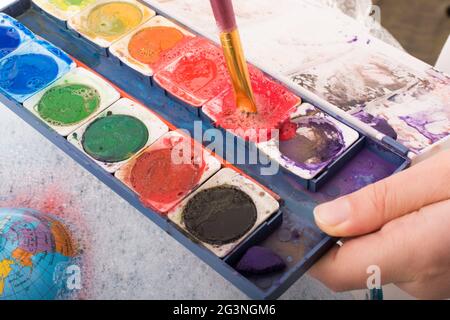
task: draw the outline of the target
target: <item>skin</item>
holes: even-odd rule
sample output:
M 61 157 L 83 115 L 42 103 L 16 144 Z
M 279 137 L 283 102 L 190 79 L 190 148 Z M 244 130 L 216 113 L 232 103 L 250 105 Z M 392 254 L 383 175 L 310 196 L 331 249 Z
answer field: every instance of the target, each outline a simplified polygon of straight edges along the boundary
M 450 151 L 443 151 L 432 158 L 409 169 L 363 189 L 355 193 L 317 207 L 314 213 L 317 225 L 325 232 L 332 236 L 348 238 L 342 247 L 335 247 L 329 252 L 312 268 L 310 274 L 335 291 L 346 291 L 366 288 L 366 282 L 369 276 L 366 270 L 370 265 L 380 266 L 382 285 L 393 283 L 414 297 L 421 299 L 450 299 Z

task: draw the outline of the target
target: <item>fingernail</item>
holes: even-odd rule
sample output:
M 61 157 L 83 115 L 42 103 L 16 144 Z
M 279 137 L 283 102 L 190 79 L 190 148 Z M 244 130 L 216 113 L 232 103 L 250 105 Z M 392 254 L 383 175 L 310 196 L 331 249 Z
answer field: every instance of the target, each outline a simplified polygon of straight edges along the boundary
M 317 207 L 314 211 L 314 215 L 316 220 L 318 224 L 329 226 L 331 227 L 339 225 L 343 223 L 349 219 L 351 214 L 349 205 L 347 200 L 345 198 L 337 200 L 327 203 L 323 204 Z

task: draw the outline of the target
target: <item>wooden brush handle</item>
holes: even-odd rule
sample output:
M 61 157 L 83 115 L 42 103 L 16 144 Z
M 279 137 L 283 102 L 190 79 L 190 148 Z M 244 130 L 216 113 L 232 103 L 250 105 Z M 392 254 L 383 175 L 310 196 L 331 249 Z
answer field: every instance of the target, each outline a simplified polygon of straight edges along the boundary
M 221 32 L 230 32 L 236 28 L 236 20 L 233 7 L 232 0 L 210 0 L 214 15 L 218 26 Z

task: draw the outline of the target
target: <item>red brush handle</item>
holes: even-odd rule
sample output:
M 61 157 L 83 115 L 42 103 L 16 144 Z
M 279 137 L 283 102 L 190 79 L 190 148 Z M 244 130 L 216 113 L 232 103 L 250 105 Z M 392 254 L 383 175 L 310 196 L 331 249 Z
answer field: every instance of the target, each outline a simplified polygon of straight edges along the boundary
M 232 2 L 232 0 L 210 0 L 212 8 L 217 24 L 219 28 L 222 32 L 230 32 L 236 28 L 236 20 Z

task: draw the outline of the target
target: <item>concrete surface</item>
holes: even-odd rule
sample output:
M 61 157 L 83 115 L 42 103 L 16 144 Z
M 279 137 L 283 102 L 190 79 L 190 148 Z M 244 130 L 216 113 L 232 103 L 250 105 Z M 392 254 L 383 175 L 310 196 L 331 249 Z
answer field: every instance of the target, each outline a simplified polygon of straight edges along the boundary
M 11 204 L 37 206 L 43 199 L 54 196 L 56 202 L 63 201 L 55 206 L 66 212 L 67 219 L 79 222 L 78 228 L 84 228 L 80 234 L 87 243 L 86 251 L 92 258 L 89 264 L 92 269 L 92 274 L 89 278 L 88 298 L 97 299 L 243 299 L 247 297 L 156 226 L 62 152 L 41 136 L 8 109 L 0 104 L 0 205 Z M 301 278 L 281 299 L 347 299 L 354 297 L 349 294 L 334 294 L 309 276 Z M 58 190 L 56 197 L 51 190 Z

